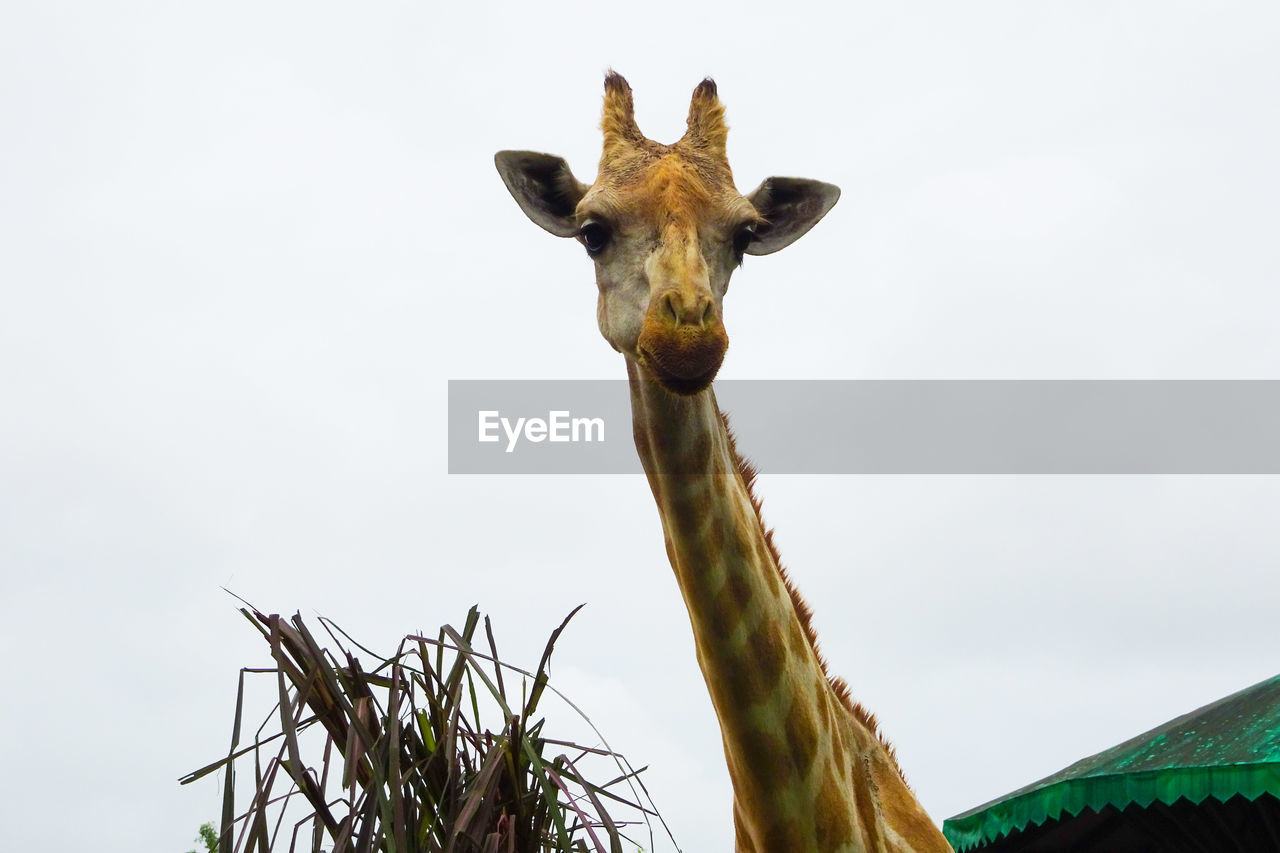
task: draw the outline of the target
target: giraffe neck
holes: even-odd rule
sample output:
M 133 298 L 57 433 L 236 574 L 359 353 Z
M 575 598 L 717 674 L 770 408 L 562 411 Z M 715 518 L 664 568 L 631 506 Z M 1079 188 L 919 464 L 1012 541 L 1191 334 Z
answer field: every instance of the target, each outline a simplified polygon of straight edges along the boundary
M 874 732 L 874 719 L 845 700 L 842 683 L 831 684 L 809 633 L 807 612 L 792 592 L 779 565 L 728 430 L 710 389 L 689 397 L 668 393 L 628 358 L 635 443 L 659 509 L 668 555 L 692 623 L 698 660 L 719 721 L 734 797 L 737 849 L 742 853 L 908 850 L 951 850 L 902 780 L 891 754 Z
M 739 849 L 763 851 L 816 849 L 803 841 L 819 820 L 816 807 L 825 779 L 849 766 L 848 750 L 834 730 L 835 711 L 829 687 L 781 575 L 741 474 L 729 435 L 710 389 L 689 398 L 672 394 L 645 376 L 642 368 L 629 361 L 635 442 L 661 515 L 668 555 L 691 619 L 698 659 L 720 724 L 734 795 Z M 822 850 L 839 850 L 839 845 L 825 844 Z

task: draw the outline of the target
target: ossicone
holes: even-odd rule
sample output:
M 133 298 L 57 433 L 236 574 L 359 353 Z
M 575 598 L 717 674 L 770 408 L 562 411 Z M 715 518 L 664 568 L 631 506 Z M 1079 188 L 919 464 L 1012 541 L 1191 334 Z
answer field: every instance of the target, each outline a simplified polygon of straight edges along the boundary
M 605 90 L 601 125 L 606 149 L 617 145 L 636 144 L 644 139 L 635 121 L 633 96 L 631 88 L 623 76 L 611 69 L 606 74 L 604 82 Z
M 707 77 L 694 90 L 691 100 L 687 122 L 687 131 L 681 141 L 690 146 L 720 159 L 725 158 L 728 128 L 724 116 L 724 109 L 719 100 L 717 86 L 713 79 Z

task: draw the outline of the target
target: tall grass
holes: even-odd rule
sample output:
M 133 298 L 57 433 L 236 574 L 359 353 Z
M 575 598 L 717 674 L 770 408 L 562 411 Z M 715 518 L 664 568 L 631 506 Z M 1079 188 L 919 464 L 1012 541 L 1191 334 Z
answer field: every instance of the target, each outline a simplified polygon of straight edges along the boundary
M 576 610 L 550 635 L 535 673 L 501 663 L 488 617 L 484 618 L 484 653 L 475 647 L 480 614 L 472 607 L 461 630 L 445 624 L 435 638 L 407 635 L 391 657 L 382 657 L 357 643 L 329 620 L 319 620 L 336 652 L 323 648 L 299 615 L 286 619 L 247 608 L 241 611 L 267 641 L 275 667 L 241 669 L 229 755 L 181 779 L 184 785 L 221 769 L 225 773 L 219 849 L 225 853 L 258 852 L 282 849 L 337 853 L 538 853 L 622 853 L 638 846 L 625 833 L 644 823 L 652 850 L 654 810 L 636 770 L 606 745 L 582 746 L 547 736 L 537 709 L 549 688 L 546 670 L 555 644 Z M 246 674 L 275 674 L 276 702 L 249 745 L 241 747 Z M 253 787 L 242 812 L 236 806 L 235 768 L 252 763 Z M 496 725 L 482 721 L 482 706 L 492 710 Z M 374 665 L 365 667 L 351 649 L 367 655 Z

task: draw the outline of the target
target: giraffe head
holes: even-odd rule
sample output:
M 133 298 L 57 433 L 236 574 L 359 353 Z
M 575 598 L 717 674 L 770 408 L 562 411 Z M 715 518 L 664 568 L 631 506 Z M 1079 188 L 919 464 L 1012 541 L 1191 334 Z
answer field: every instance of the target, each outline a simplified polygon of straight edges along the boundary
M 577 238 L 595 264 L 598 289 L 598 322 L 604 338 L 674 393 L 691 394 L 706 389 L 720 367 L 729 342 L 723 320 L 723 302 L 731 274 L 746 254 L 767 255 L 792 243 L 816 224 L 839 199 L 838 187 L 812 180 L 772 177 L 745 197 L 736 190 L 725 152 L 727 128 L 714 81 L 706 79 L 693 92 L 685 136 L 670 146 L 646 139 L 635 122 L 631 89 L 623 77 L 611 71 L 606 77 L 602 125 L 604 141 L 597 179 L 589 186 L 576 180 L 563 158 L 529 151 L 502 151 L 495 156 L 496 167 L 510 192 L 532 221 L 556 236 Z

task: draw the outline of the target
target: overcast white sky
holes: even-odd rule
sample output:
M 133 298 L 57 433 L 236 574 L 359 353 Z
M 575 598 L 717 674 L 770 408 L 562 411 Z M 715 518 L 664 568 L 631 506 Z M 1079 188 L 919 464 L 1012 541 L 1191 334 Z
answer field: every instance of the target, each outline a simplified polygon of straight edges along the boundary
M 613 65 L 633 83 L 641 128 L 663 142 L 680 136 L 691 87 L 714 74 L 729 113 L 731 161 L 744 191 L 769 174 L 813 176 L 842 186 L 844 199 L 812 234 L 780 255 L 748 260 L 726 303 L 732 346 L 721 376 L 740 378 L 1280 378 L 1280 232 L 1279 12 L 1262 4 L 1137 2 L 909 4 L 681 3 L 628 4 L 6 3 L 0 16 L 0 645 L 6 652 L 0 794 L 7 846 L 15 850 L 181 851 L 219 808 L 216 781 L 179 789 L 175 779 L 226 750 L 238 667 L 268 660 L 221 585 L 269 610 L 329 615 L 364 642 L 386 648 L 405 632 L 459 619 L 474 601 L 494 616 L 501 648 L 517 663 L 533 664 L 547 634 L 574 604 L 589 602 L 560 644 L 554 678 L 636 764 L 652 764 L 647 784 L 685 851 L 731 850 L 729 791 L 718 734 L 648 490 L 641 478 L 449 478 L 444 468 L 446 379 L 623 377 L 623 362 L 597 334 L 591 267 L 578 246 L 528 224 L 492 169 L 494 150 L 523 147 L 566 155 L 582 180 L 594 176 L 602 72 Z M 784 556 L 809 600 L 831 665 L 880 716 L 922 801 L 938 821 L 1279 670 L 1280 483 L 1274 478 L 765 478 L 760 487 Z

